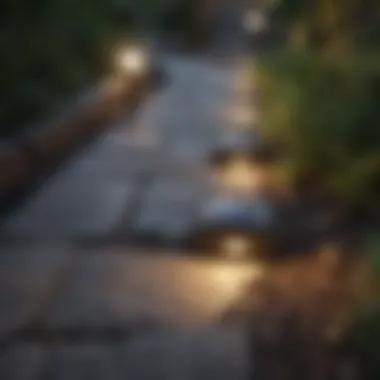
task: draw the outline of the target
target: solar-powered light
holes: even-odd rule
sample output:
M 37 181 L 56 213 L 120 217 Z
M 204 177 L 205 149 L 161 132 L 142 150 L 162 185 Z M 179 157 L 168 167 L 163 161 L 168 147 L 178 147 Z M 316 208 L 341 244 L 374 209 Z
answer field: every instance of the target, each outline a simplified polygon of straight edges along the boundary
M 254 129 L 241 129 L 227 130 L 221 137 L 221 140 L 218 147 L 211 157 L 211 163 L 215 164 L 216 167 L 224 167 L 231 162 L 234 157 L 244 156 L 252 156 L 252 153 L 256 150 L 259 145 L 260 141 L 257 131 Z
M 228 235 L 224 237 L 221 241 L 221 247 L 220 247 L 222 255 L 228 258 L 235 259 L 243 259 L 249 257 L 250 254 L 253 248 L 252 242 L 247 236 L 235 234 L 231 234 L 233 235 Z
M 205 204 L 202 210 L 194 236 L 198 244 L 209 252 L 214 252 L 219 256 L 232 259 L 251 259 L 259 256 L 266 251 L 267 238 L 275 221 L 276 211 L 272 204 L 268 203 L 265 198 L 258 196 L 243 197 L 239 196 L 222 194 L 222 196 L 213 199 Z
M 258 189 L 262 182 L 262 173 L 248 158 L 244 157 L 234 157 L 221 172 L 219 177 L 222 186 L 228 190 L 235 192 L 244 194 L 251 193 Z
M 250 33 L 257 34 L 264 32 L 268 27 L 268 22 L 267 18 L 263 12 L 258 10 L 251 10 L 244 15 L 243 21 L 243 25 L 246 31 Z
M 117 71 L 123 75 L 139 76 L 143 75 L 147 72 L 149 64 L 149 59 L 147 51 L 141 46 L 126 46 L 128 47 L 123 47 L 116 53 L 116 57 L 115 62 Z
M 229 120 L 234 127 L 241 128 L 249 128 L 253 127 L 256 123 L 257 119 L 257 113 L 254 107 L 249 105 L 244 105 L 242 106 L 236 106 L 229 110 L 228 111 L 228 116 Z
M 252 90 L 252 85 L 250 81 L 249 77 L 241 75 L 242 76 L 237 77 L 237 78 L 234 83 L 234 91 L 236 92 L 237 96 L 245 96 L 251 94 Z

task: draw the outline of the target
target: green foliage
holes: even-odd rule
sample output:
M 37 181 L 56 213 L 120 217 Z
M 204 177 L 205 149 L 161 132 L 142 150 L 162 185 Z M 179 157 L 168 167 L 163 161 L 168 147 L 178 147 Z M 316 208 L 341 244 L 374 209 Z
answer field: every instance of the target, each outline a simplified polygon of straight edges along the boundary
M 369 293 L 363 297 L 354 320 L 347 332 L 344 343 L 355 352 L 358 353 L 364 362 L 368 376 L 372 379 L 376 379 L 380 378 L 380 304 L 379 300 L 380 290 L 380 258 L 379 254 L 380 248 L 380 239 L 377 234 L 367 237 L 363 250 L 368 260 L 370 271 L 370 286 Z
M 278 17 L 293 20 L 304 15 L 308 10 L 312 1 L 298 0 L 279 0 L 273 8 L 273 14 Z
M 380 258 L 379 254 L 380 250 L 380 236 L 377 234 L 371 234 L 365 239 L 365 243 L 363 247 L 363 252 L 365 253 L 367 260 L 369 264 L 371 280 L 370 283 L 371 286 L 369 294 L 370 299 L 379 301 L 380 289 Z M 380 302 L 377 302 L 377 306 L 380 306 Z
M 344 343 L 354 351 L 359 354 L 362 359 L 368 378 L 372 379 L 376 379 L 380 378 L 380 309 L 379 305 L 373 304 L 366 304 L 362 309 L 354 324 L 351 327 L 348 332 Z
M 0 116 L 0 133 L 4 134 L 17 132 L 17 127 L 24 122 L 29 122 L 51 110 L 66 97 L 74 91 L 93 80 L 104 71 L 104 50 L 106 43 L 120 35 L 129 26 L 115 16 L 115 3 L 103 0 L 83 0 L 79 2 L 71 0 L 31 1 L 23 0 L 15 2 L 8 0 L 1 4 L 0 43 L 2 58 L 0 66 L 0 97 L 1 101 Z
M 358 49 L 363 50 L 378 50 L 380 47 L 380 4 L 379 2 L 376 9 L 367 8 L 361 15 L 362 22 L 358 25 L 357 30 L 357 45 Z
M 288 159 L 284 164 L 293 182 L 304 175 L 315 176 L 315 183 L 351 204 L 359 204 L 377 200 L 377 190 L 374 185 L 380 173 L 380 130 L 378 120 L 378 102 L 380 91 L 380 69 L 377 64 L 377 59 L 359 59 L 353 58 L 344 62 L 328 60 L 314 55 L 299 55 L 281 54 L 268 57 L 262 61 L 261 78 L 264 97 L 262 108 L 263 119 L 260 127 L 265 137 L 285 146 L 289 154 Z
M 136 0 L 131 2 L 131 9 L 134 15 L 134 21 L 135 25 L 142 26 L 146 28 L 153 29 L 151 28 L 160 29 L 165 26 L 165 21 L 168 16 L 173 13 L 176 13 L 176 11 L 183 2 L 179 2 L 174 0 L 148 0 L 140 1 Z
M 380 125 L 378 116 L 380 93 L 379 39 L 380 25 L 380 2 L 376 0 L 280 0 L 274 13 L 289 29 L 290 45 L 293 49 L 292 37 L 301 31 L 308 39 L 296 53 L 278 53 L 262 58 L 259 77 L 262 93 L 262 119 L 259 127 L 264 138 L 284 146 L 288 156 L 280 164 L 280 174 L 284 176 L 289 186 L 295 188 L 300 182 L 311 184 L 312 189 L 333 195 L 345 211 L 375 211 L 374 216 L 379 217 L 380 196 Z M 348 331 L 345 343 L 362 356 L 371 379 L 380 379 L 380 239 L 371 237 L 363 250 L 368 256 L 368 263 L 372 273 L 370 294 L 364 294 L 357 311 L 355 322 Z
M 109 69 L 109 54 L 115 43 L 138 30 L 161 25 L 164 20 L 164 16 L 177 6 L 175 0 L 123 0 L 42 0 L 20 0 L 16 2 L 11 0 L 3 0 L 0 5 L 0 46 L 2 58 L 0 64 L 0 135 L 18 133 L 21 123 L 29 123 L 54 109 L 73 92 L 94 81 Z
M 379 47 L 380 3 L 376 0 L 278 0 L 272 11 L 272 15 L 276 21 L 280 20 L 285 23 L 290 32 L 288 35 L 289 39 L 289 46 L 293 45 L 291 39 L 294 38 L 294 34 L 300 33 L 299 28 L 306 36 L 306 42 L 304 48 L 310 49 L 316 51 L 321 51 L 326 50 L 340 53 L 355 48 Z

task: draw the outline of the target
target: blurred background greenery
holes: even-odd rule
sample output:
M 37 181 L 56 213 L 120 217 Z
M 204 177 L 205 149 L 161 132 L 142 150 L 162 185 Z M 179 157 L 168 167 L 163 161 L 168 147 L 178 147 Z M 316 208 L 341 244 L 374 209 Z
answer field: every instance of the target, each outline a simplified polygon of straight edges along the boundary
M 281 165 L 289 186 L 298 189 L 300 183 L 308 183 L 309 187 L 331 196 L 349 211 L 360 208 L 375 214 L 379 212 L 380 172 L 380 137 L 377 106 L 380 95 L 380 53 L 379 48 L 380 2 L 372 0 L 311 0 L 279 0 L 271 3 L 269 10 L 273 23 L 280 22 L 287 36 L 286 42 L 282 48 L 268 52 L 261 57 L 259 71 L 262 119 L 260 124 L 261 132 L 266 139 L 282 146 L 287 154 Z
M 319 196 L 327 195 L 334 200 L 335 211 L 343 214 L 351 227 L 359 229 L 363 219 L 358 219 L 358 212 L 365 215 L 366 223 L 361 248 L 371 273 L 371 291 L 360 299 L 353 325 L 347 332 L 345 343 L 364 361 L 369 378 L 380 379 L 380 274 L 379 270 L 380 242 L 378 236 L 380 218 L 380 135 L 379 110 L 380 88 L 380 2 L 376 0 L 279 0 L 266 2 L 266 9 L 273 23 L 282 25 L 287 40 L 280 49 L 270 49 L 261 56 L 258 72 L 261 108 L 261 121 L 259 127 L 265 141 L 274 142 L 284 148 L 285 154 L 279 164 L 279 171 L 288 187 L 299 197 L 311 194 Z
M 107 72 L 111 47 L 120 40 L 145 30 L 166 29 L 183 33 L 188 24 L 190 1 L 179 2 L 172 0 L 83 0 L 79 1 L 69 0 L 39 0 L 33 1 L 23 0 L 17 1 L 5 0 L 0 3 L 0 49 L 1 53 L 0 74 L 0 136 L 15 136 L 22 129 L 54 110 L 76 92 L 95 82 L 97 78 Z

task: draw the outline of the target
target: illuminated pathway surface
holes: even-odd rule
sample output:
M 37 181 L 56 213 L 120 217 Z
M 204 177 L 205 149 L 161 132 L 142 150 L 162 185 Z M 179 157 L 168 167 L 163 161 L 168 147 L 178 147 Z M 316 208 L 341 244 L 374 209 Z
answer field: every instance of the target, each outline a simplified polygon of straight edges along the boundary
M 243 328 L 237 326 L 227 327 L 215 323 L 223 311 L 235 298 L 246 281 L 257 274 L 254 267 L 210 260 L 197 260 L 167 256 L 160 252 L 153 252 L 134 251 L 132 255 L 125 248 L 87 249 L 47 245 L 37 245 L 33 247 L 6 247 L 0 257 L 0 330 L 0 340 L 2 349 L 0 357 L 0 379 L 7 379 L 121 379 L 241 379 L 246 369 L 246 352 Z

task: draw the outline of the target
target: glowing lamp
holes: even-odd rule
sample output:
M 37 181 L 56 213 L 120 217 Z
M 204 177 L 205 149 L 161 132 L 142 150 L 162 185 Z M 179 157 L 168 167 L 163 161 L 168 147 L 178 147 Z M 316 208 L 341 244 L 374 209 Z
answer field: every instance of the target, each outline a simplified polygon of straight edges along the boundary
M 254 191 L 258 189 L 262 182 L 262 175 L 261 171 L 256 168 L 249 160 L 243 157 L 239 157 L 232 160 L 230 164 L 225 168 L 221 174 L 221 180 L 222 184 L 226 189 L 231 190 L 235 192 L 242 193 L 249 193 Z
M 253 247 L 251 241 L 246 237 L 242 235 L 228 235 L 221 241 L 221 247 L 222 255 L 228 258 L 235 259 L 243 259 L 248 257 Z
M 144 74 L 148 69 L 149 60 L 147 52 L 141 47 L 134 46 L 136 47 L 129 47 L 123 48 L 117 53 L 116 60 L 116 64 L 117 70 L 121 73 L 125 75 L 129 75 L 138 76 Z
M 257 119 L 257 114 L 253 106 L 249 106 L 243 105 L 245 106 L 236 106 L 229 110 L 229 119 L 231 123 L 234 127 L 241 128 L 250 128 L 256 123 Z

